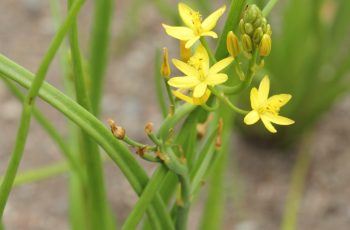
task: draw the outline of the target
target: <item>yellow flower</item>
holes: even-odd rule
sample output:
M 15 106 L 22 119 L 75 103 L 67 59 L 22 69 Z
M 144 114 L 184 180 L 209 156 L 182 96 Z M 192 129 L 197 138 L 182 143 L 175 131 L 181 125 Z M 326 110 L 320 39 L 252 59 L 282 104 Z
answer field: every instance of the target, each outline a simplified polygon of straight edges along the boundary
M 189 64 L 176 59 L 172 60 L 174 65 L 182 72 L 186 75 L 185 76 L 175 77 L 171 78 L 168 82 L 169 85 L 177 88 L 184 89 L 188 89 L 193 90 L 192 96 L 194 100 L 201 99 L 206 93 L 208 89 L 208 86 L 213 86 L 224 83 L 228 79 L 227 75 L 219 72 L 228 66 L 234 59 L 231 57 L 226 58 L 218 62 L 209 68 L 209 61 L 208 54 L 204 47 L 200 45 L 197 49 L 193 57 L 189 60 Z
M 218 37 L 216 33 L 211 30 L 215 27 L 218 20 L 224 12 L 226 7 L 224 6 L 220 8 L 214 12 L 203 21 L 199 12 L 195 11 L 185 4 L 180 2 L 178 5 L 178 9 L 180 16 L 186 27 L 180 26 L 170 26 L 163 24 L 163 26 L 167 34 L 177 39 L 181 40 L 186 41 L 185 47 L 189 48 L 202 36 L 210 36 L 214 38 Z
M 288 118 L 279 115 L 279 109 L 283 106 L 291 99 L 291 95 L 287 94 L 281 94 L 272 96 L 268 98 L 270 84 L 268 76 L 265 76 L 261 82 L 258 89 L 254 87 L 251 91 L 250 96 L 251 106 L 253 110 L 251 111 L 245 116 L 244 121 L 247 125 L 251 125 L 255 123 L 260 119 L 261 119 L 264 125 L 270 132 L 275 133 L 277 132 L 272 123 L 280 125 L 290 125 L 294 123 L 294 121 Z

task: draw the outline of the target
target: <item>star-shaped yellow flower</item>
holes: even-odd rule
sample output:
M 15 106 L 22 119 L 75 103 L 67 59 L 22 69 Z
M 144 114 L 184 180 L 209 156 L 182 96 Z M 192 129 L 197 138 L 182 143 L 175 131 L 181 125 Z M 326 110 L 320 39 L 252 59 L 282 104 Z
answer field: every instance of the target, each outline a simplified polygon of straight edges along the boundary
M 294 123 L 294 121 L 288 118 L 279 115 L 279 109 L 283 106 L 291 99 L 291 95 L 287 94 L 281 94 L 272 96 L 268 98 L 269 91 L 270 85 L 269 79 L 266 75 L 259 85 L 259 89 L 255 88 L 255 87 L 251 89 L 250 98 L 252 110 L 245 116 L 244 121 L 247 125 L 251 125 L 256 123 L 260 118 L 264 125 L 270 132 L 275 133 L 277 132 L 272 123 L 280 125 L 290 125 Z
M 224 12 L 226 7 L 224 6 L 220 8 L 214 12 L 203 21 L 199 12 L 195 11 L 185 4 L 180 2 L 178 5 L 178 9 L 180 16 L 186 27 L 180 26 L 170 26 L 163 24 L 163 26 L 167 34 L 171 36 L 180 40 L 186 41 L 185 47 L 189 48 L 202 36 L 210 36 L 214 38 L 218 37 L 216 33 L 211 30 L 215 27 L 218 20 Z
M 226 58 L 218 62 L 209 68 L 209 61 L 208 54 L 204 47 L 200 45 L 197 49 L 193 57 L 189 60 L 189 64 L 176 59 L 172 60 L 173 64 L 182 72 L 186 75 L 185 76 L 175 77 L 171 78 L 168 82 L 169 85 L 177 88 L 184 89 L 188 89 L 193 90 L 192 97 L 197 101 L 205 103 L 207 96 L 205 100 L 197 100 L 203 98 L 208 92 L 208 86 L 213 86 L 224 83 L 228 79 L 227 75 L 219 72 L 228 66 L 234 59 L 231 57 Z

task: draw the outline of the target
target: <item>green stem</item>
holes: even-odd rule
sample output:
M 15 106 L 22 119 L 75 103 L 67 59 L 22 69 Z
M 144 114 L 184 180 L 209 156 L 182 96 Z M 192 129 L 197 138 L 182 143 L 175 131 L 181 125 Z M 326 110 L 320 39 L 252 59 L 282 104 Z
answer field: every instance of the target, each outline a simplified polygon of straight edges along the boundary
M 262 11 L 263 16 L 266 17 L 267 17 L 273 8 L 274 6 L 278 1 L 279 0 L 270 0 L 265 6 L 263 10 Z
M 64 162 L 57 163 L 53 164 L 43 167 L 19 173 L 16 177 L 13 184 L 14 187 L 19 186 L 37 181 L 41 181 L 41 180 L 49 178 L 53 176 L 56 176 L 69 171 L 69 163 L 64 161 Z M 0 178 L 0 182 L 2 182 L 4 178 Z
M 164 165 L 157 168 L 153 175 L 136 204 L 126 220 L 122 228 L 122 230 L 131 230 L 136 229 L 144 213 L 149 206 L 150 202 L 154 199 L 154 195 L 159 189 L 164 179 L 167 175 L 169 171 L 167 169 Z M 168 230 L 174 229 L 173 225 L 170 218 L 166 221 L 168 221 L 168 225 L 166 229 L 170 229 Z
M 131 155 L 129 151 L 121 144 L 99 120 L 64 94 L 49 84 L 45 82 L 39 92 L 39 96 L 79 126 L 95 140 L 106 152 L 109 156 L 119 167 L 137 194 L 140 195 L 148 181 L 147 175 L 146 173 L 139 164 Z M 8 59 L 2 55 L 0 55 L 0 76 L 5 77 L 14 81 L 15 81 L 25 88 L 29 88 L 34 78 L 33 74 L 27 70 Z M 157 194 L 149 210 L 149 215 L 158 218 L 161 223 L 169 214 L 166 212 L 162 212 L 155 214 L 156 210 L 165 210 L 166 208 L 159 195 Z
M 163 122 L 158 131 L 158 135 L 156 136 L 160 137 L 158 138 L 164 140 L 167 136 L 171 128 L 173 128 L 176 123 L 177 123 L 183 118 L 196 108 L 196 106 L 189 104 L 184 104 L 177 108 L 176 112 L 172 115 L 168 115 L 168 116 Z
M 96 143 L 90 138 L 88 134 L 83 131 L 81 133 L 81 154 L 83 163 L 85 163 L 85 169 L 87 173 L 87 182 L 88 188 L 86 192 L 89 203 L 89 211 L 90 215 L 87 221 L 91 221 L 90 229 L 100 229 L 102 230 L 107 229 L 108 223 L 107 216 L 108 208 L 102 164 L 98 147 Z M 86 89 L 86 82 L 83 69 L 78 37 L 78 29 L 76 20 L 75 20 L 69 35 L 69 39 L 71 48 L 74 77 L 74 83 L 77 101 L 84 108 L 91 112 L 91 107 L 89 98 Z M 68 0 L 69 8 L 72 7 L 72 0 Z
M 179 180 L 181 187 L 181 200 L 180 204 L 178 204 L 177 216 L 176 221 L 176 229 L 179 230 L 183 230 L 187 229 L 187 222 L 190 205 L 191 201 L 190 202 L 191 188 L 190 179 L 187 166 L 181 163 L 178 158 L 174 153 L 171 148 L 168 147 L 164 149 L 164 153 L 166 157 L 163 161 L 166 166 L 173 172 L 178 175 Z
M 81 7 L 84 2 L 83 0 L 77 0 L 69 12 L 68 15 L 52 41 L 49 48 L 42 61 L 39 67 L 35 78 L 32 83 L 30 87 L 27 95 L 24 101 L 19 128 L 16 139 L 15 147 L 12 153 L 10 161 L 7 169 L 5 175 L 4 180 L 0 188 L 0 222 L 2 222 L 3 214 L 6 203 L 14 181 L 20 161 L 21 161 L 30 125 L 31 115 L 35 99 L 44 81 L 46 74 L 51 63 L 60 45 L 63 40 L 66 33 L 76 17 Z
M 148 150 L 155 151 L 157 150 L 156 146 L 149 146 L 138 142 L 130 138 L 129 138 L 126 134 L 122 140 L 129 145 L 135 147 L 140 148 L 144 148 Z
M 231 103 L 230 99 L 222 94 L 213 87 L 209 87 L 209 88 L 216 97 L 217 97 L 223 102 L 231 109 L 235 112 L 240 113 L 238 114 L 244 115 L 248 114 L 249 111 L 243 110 L 237 107 Z
M 258 54 L 257 50 L 255 50 L 251 59 L 249 63 L 248 71 L 246 75 L 246 78 L 240 83 L 239 84 L 232 87 L 228 86 L 221 86 L 223 92 L 226 94 L 232 95 L 233 94 L 237 94 L 248 88 L 250 86 L 254 76 L 255 75 L 256 61 Z
M 171 89 L 168 83 L 166 82 L 168 81 L 164 76 L 163 79 L 166 89 L 167 93 L 170 103 L 170 110 L 169 110 L 172 114 L 175 110 L 175 100 L 173 95 L 171 91 Z
M 90 99 L 91 99 L 92 109 L 95 115 L 99 115 L 100 111 L 100 103 L 102 95 L 104 76 L 105 75 L 108 58 L 108 48 L 112 14 L 113 12 L 113 0 L 94 0 L 95 8 L 92 31 L 92 36 L 90 52 L 90 64 L 89 62 L 91 81 L 91 86 L 92 84 Z
M 154 72 L 155 78 L 155 85 L 156 93 L 158 101 L 159 106 L 164 119 L 166 117 L 168 113 L 167 110 L 167 106 L 165 100 L 164 93 L 163 95 L 162 81 L 162 77 L 160 73 L 159 68 L 161 65 L 161 54 L 160 50 L 158 50 L 156 51 L 155 60 Z
M 216 63 L 217 61 L 213 53 L 209 47 L 209 46 L 205 38 L 203 37 L 201 37 L 200 40 L 201 43 L 206 50 L 209 56 L 210 60 L 212 64 L 212 65 Z
M 282 220 L 281 229 L 284 230 L 292 230 L 297 229 L 297 219 L 299 207 L 303 192 L 307 175 L 310 165 L 311 161 L 310 144 L 310 137 L 306 137 L 299 153 L 292 173 L 292 177 L 289 192 L 288 192 L 286 204 Z

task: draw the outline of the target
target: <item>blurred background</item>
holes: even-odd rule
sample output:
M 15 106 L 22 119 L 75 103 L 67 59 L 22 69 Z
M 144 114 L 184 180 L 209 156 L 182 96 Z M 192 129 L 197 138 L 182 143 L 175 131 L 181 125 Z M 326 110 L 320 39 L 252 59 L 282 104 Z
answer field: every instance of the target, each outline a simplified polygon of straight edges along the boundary
M 350 0 L 279 0 L 269 17 L 273 32 L 271 55 L 265 59 L 266 67 L 263 72 L 270 75 L 274 93 L 289 93 L 293 95 L 292 101 L 280 113 L 294 119 L 297 124 L 286 128 L 279 127 L 277 136 L 270 134 L 261 126 L 241 126 L 243 117 L 238 117 L 233 134 L 229 166 L 226 173 L 225 194 L 224 229 L 250 230 L 267 229 L 280 229 L 286 206 L 300 203 L 298 215 L 297 229 L 347 229 L 350 224 L 350 189 L 348 185 L 350 180 L 350 145 L 350 104 L 349 89 L 350 49 Z M 160 23 L 165 22 L 172 25 L 178 23 L 176 1 L 154 0 L 116 0 L 114 6 L 114 13 L 111 30 L 109 57 L 101 119 L 104 123 L 110 116 L 126 128 L 129 136 L 144 142 L 143 125 L 150 120 L 157 126 L 161 121 L 154 85 L 154 58 L 157 49 L 167 46 L 171 57 L 178 56 L 178 44 L 164 33 Z M 49 1 L 33 0 L 1 0 L 0 15 L 0 52 L 31 71 L 35 72 L 55 32 L 55 25 Z M 68 218 L 67 176 L 62 174 L 45 180 L 16 187 L 11 194 L 4 218 L 7 229 L 58 229 L 69 229 Z M 14 142 L 22 106 L 0 80 L 0 176 L 4 173 Z M 38 124 L 33 120 L 20 171 L 28 170 L 64 160 L 56 147 Z M 123 222 L 137 198 L 118 168 L 108 161 L 105 166 L 109 199 L 118 222 Z M 88 57 L 88 51 L 93 1 L 87 1 L 79 16 L 80 25 L 79 29 L 82 52 Z M 37 104 L 63 134 L 67 134 L 66 118 L 38 99 Z M 191 210 L 190 229 L 197 229 L 206 196 L 206 187 L 204 183 L 202 195 Z M 63 91 L 62 70 L 58 57 L 50 68 L 47 81 Z M 185 1 L 206 15 L 222 4 L 228 5 L 230 1 Z M 248 108 L 246 96 L 238 99 L 242 107 Z M 143 163 L 150 173 L 154 170 L 154 165 Z M 267 1 L 250 1 L 262 6 Z M 65 1 L 57 1 L 65 9 Z M 215 31 L 219 32 L 224 19 Z

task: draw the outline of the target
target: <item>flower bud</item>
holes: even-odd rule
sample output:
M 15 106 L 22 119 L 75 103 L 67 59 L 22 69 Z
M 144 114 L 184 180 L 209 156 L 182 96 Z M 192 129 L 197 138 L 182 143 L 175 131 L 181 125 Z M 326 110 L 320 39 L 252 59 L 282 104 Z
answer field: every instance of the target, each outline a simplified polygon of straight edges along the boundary
M 241 34 L 245 34 L 244 23 L 244 22 L 242 18 L 239 23 L 239 27 Z
M 184 41 L 180 40 L 180 56 L 182 60 L 182 61 L 186 62 L 190 59 L 191 55 L 191 50 L 190 48 L 186 48 L 185 45 L 187 41 Z
M 227 36 L 227 49 L 230 55 L 234 58 L 238 55 L 240 51 L 238 38 L 237 37 L 232 31 L 230 31 Z
M 260 27 L 262 24 L 262 18 L 258 18 L 254 21 L 253 25 L 255 28 Z
M 168 50 L 167 48 L 163 48 L 163 56 L 161 68 L 160 72 L 162 76 L 167 77 L 169 77 L 171 72 L 170 69 L 168 58 Z
M 263 32 L 262 28 L 260 27 L 256 29 L 253 36 L 253 40 L 254 44 L 255 44 L 259 45 L 264 33 Z
M 264 34 L 261 40 L 259 48 L 259 52 L 260 56 L 268 56 L 270 54 L 271 50 L 271 39 L 270 35 L 266 34 Z
M 110 119 L 107 120 L 107 121 L 111 129 L 111 131 L 116 138 L 120 140 L 123 140 L 125 136 L 125 129 L 122 127 L 117 125 L 114 120 Z
M 272 32 L 270 24 L 267 24 L 266 28 L 266 32 L 265 33 L 269 35 L 271 38 Z
M 253 50 L 253 45 L 251 39 L 247 34 L 243 34 L 241 39 L 242 41 L 242 45 L 244 50 L 249 53 Z
M 244 29 L 246 34 L 252 35 L 252 34 L 254 30 L 254 29 L 253 25 L 249 23 L 245 23 L 244 25 Z
M 249 5 L 245 12 L 243 17 L 245 22 L 249 22 L 250 23 L 254 22 L 257 17 L 258 17 L 260 9 L 254 4 L 250 5 Z

